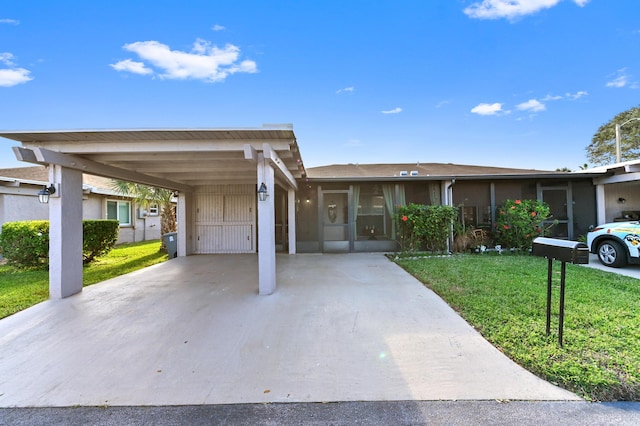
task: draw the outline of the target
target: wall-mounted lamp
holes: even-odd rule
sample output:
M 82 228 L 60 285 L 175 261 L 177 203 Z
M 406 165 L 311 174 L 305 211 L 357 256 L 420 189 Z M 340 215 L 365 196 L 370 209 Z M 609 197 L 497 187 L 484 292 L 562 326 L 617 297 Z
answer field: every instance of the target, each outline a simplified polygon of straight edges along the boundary
M 40 203 L 46 204 L 50 201 L 49 200 L 51 194 L 55 194 L 56 190 L 54 185 L 52 184 L 51 183 L 49 187 L 44 186 L 43 189 L 38 192 L 38 198 Z
M 260 184 L 260 186 L 257 193 L 258 193 L 258 197 L 259 201 L 265 201 L 267 198 L 269 194 L 268 193 L 267 188 L 264 182 Z
M 626 199 L 622 197 L 620 197 L 619 199 L 618 197 L 618 202 L 622 204 L 626 203 Z

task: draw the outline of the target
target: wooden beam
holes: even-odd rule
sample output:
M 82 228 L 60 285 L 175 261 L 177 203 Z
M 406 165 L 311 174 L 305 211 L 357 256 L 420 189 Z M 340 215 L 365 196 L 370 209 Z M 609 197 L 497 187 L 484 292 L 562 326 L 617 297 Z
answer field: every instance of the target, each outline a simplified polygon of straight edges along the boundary
M 12 147 L 17 160 L 27 162 L 38 164 L 43 164 L 38 161 L 33 151 L 22 147 Z
M 56 164 L 64 167 L 81 171 L 84 173 L 115 179 L 174 190 L 189 192 L 193 191 L 193 187 L 177 182 L 122 169 L 85 159 L 77 156 L 61 153 L 38 147 L 33 149 L 37 162 L 44 164 Z
M 258 156 L 256 149 L 253 146 L 249 144 L 245 144 L 244 147 L 244 157 L 246 160 L 250 160 L 256 163 Z
M 44 145 L 51 150 L 71 154 L 98 154 L 147 153 L 164 153 L 203 152 L 221 152 L 236 151 L 243 153 L 246 140 L 211 141 L 201 140 L 148 140 L 142 141 L 129 140 L 125 141 L 84 141 L 62 142 L 23 142 L 23 146 L 29 148 L 40 147 Z M 268 142 L 275 150 L 285 151 L 290 149 L 289 143 L 278 140 Z M 262 139 L 249 144 L 260 150 Z
M 593 181 L 594 185 L 603 185 L 610 184 L 627 182 L 636 181 L 640 180 L 640 173 L 629 173 L 627 174 L 623 174 L 610 176 L 599 178 L 594 178 Z
M 295 179 L 289 170 L 284 163 L 277 154 L 268 143 L 263 143 L 263 154 L 265 159 L 275 166 L 278 171 L 284 175 L 289 186 L 296 190 L 297 190 L 297 183 Z

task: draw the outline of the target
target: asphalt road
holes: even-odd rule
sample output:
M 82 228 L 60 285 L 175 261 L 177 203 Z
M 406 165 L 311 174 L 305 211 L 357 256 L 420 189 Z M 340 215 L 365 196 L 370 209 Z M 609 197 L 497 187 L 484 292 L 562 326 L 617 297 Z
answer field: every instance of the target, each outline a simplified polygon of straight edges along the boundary
M 533 425 L 537 426 L 556 425 L 570 426 L 577 425 L 640 425 L 640 403 L 534 402 L 477 401 L 401 401 L 393 402 L 292 403 L 146 407 L 115 407 L 35 408 L 0 409 L 0 424 L 16 426 L 61 425 L 194 425 L 448 425 Z

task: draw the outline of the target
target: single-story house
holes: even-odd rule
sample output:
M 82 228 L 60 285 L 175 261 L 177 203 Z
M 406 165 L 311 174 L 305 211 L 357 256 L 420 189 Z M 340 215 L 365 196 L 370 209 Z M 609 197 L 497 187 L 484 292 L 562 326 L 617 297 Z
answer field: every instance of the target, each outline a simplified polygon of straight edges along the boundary
M 462 208 L 465 222 L 470 226 L 489 229 L 494 225 L 497 208 L 507 199 L 537 199 L 547 202 L 557 223 L 553 230 L 555 237 L 573 239 L 586 233 L 590 225 L 596 225 L 602 209 L 593 180 L 616 174 L 613 170 L 599 170 L 574 173 L 433 163 L 393 164 L 358 164 L 336 165 L 305 169 L 292 125 L 265 125 L 260 128 L 236 129 L 138 130 L 0 132 L 0 136 L 22 143 L 13 149 L 19 160 L 48 166 L 48 184 L 56 186 L 56 193 L 48 203 L 51 226 L 50 293 L 53 298 L 65 297 L 82 290 L 81 232 L 79 226 L 82 216 L 82 175 L 88 174 L 165 188 L 176 191 L 178 224 L 177 247 L 178 256 L 223 253 L 258 253 L 258 294 L 271 294 L 276 289 L 275 250 L 289 252 L 325 252 L 388 251 L 398 249 L 392 217 L 396 206 L 411 203 L 454 205 Z
M 131 197 L 121 195 L 112 188 L 112 179 L 87 174 L 82 175 L 82 219 L 117 219 L 120 223 L 120 227 L 118 243 L 133 242 L 157 239 L 161 238 L 160 223 L 160 206 L 151 204 L 148 208 L 142 208 L 134 203 Z M 49 185 L 49 181 L 47 167 L 41 166 L 16 168 L 0 169 L 0 227 L 6 222 L 26 220 L 47 220 L 49 216 L 49 206 L 38 201 L 38 192 Z
M 508 199 L 537 199 L 547 203 L 557 224 L 551 228 L 553 237 L 573 239 L 586 234 L 590 225 L 596 225 L 596 194 L 592 181 L 593 173 L 574 173 L 466 165 L 433 163 L 414 163 L 410 164 L 352 164 L 307 168 L 307 179 L 299 190 L 297 250 L 301 252 L 360 251 L 391 251 L 397 249 L 394 224 L 392 220 L 395 206 L 409 203 L 459 206 L 466 225 L 490 231 L 495 223 L 497 208 Z

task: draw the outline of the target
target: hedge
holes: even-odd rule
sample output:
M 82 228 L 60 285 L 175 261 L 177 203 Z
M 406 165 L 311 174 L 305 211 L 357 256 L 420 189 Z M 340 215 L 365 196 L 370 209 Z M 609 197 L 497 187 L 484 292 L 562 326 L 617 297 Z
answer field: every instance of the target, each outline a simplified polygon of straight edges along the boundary
M 10 222 L 3 224 L 0 236 L 0 254 L 11 264 L 19 267 L 30 268 L 48 268 L 49 256 L 49 221 L 43 220 L 30 221 Z M 119 224 L 117 220 L 83 220 L 83 264 L 93 262 L 97 257 L 107 254 L 116 244 L 118 237 Z

